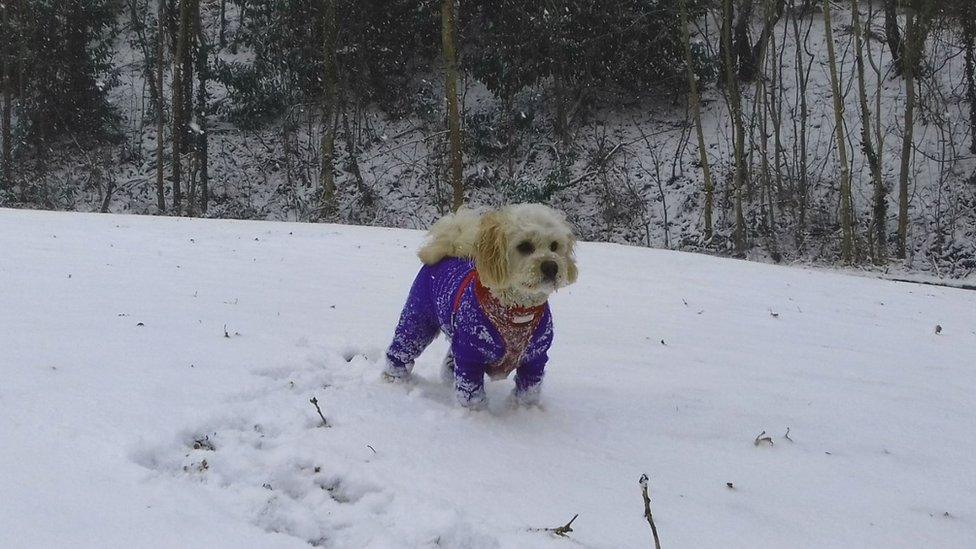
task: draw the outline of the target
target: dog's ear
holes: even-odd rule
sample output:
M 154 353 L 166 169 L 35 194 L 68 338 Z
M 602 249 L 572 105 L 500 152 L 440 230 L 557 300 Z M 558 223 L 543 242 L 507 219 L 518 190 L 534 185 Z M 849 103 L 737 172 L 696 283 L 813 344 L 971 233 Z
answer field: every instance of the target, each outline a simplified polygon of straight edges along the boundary
M 571 235 L 568 241 L 567 264 L 567 283 L 572 284 L 576 282 L 578 277 L 578 270 L 575 257 L 575 248 L 576 240 Z
M 475 265 L 481 280 L 486 287 L 502 287 L 506 285 L 509 277 L 508 270 L 508 260 L 507 239 L 504 228 L 504 215 L 498 212 L 491 212 L 483 216 L 480 223 L 475 252 Z

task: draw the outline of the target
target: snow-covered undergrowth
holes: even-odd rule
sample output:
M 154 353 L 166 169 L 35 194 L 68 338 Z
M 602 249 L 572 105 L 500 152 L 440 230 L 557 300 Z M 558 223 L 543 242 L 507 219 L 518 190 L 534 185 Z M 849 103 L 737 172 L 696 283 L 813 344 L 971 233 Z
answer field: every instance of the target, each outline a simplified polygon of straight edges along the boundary
M 723 94 L 714 81 L 701 82 L 707 156 L 715 179 L 715 239 L 702 243 L 704 184 L 684 94 L 672 84 L 624 99 L 606 89 L 588 91 L 592 97 L 574 118 L 570 146 L 558 148 L 548 82 L 522 90 L 514 100 L 521 119 L 510 148 L 504 104 L 472 76 L 463 79 L 464 174 L 468 203 L 478 205 L 542 200 L 564 211 L 584 239 L 733 255 L 734 203 L 731 121 Z M 807 75 L 807 119 L 803 120 L 794 29 L 786 17 L 775 26 L 775 45 L 760 80 L 742 85 L 747 126 L 748 179 L 744 209 L 750 260 L 837 264 L 840 257 L 839 170 L 823 18 L 817 11 L 797 21 L 804 37 L 799 71 Z M 861 268 L 961 279 L 976 277 L 976 157 L 969 153 L 969 108 L 962 85 L 965 66 L 953 25 L 934 28 L 926 48 L 926 72 L 919 84 L 913 155 L 910 164 L 907 257 L 876 269 L 867 261 L 874 191 L 870 171 L 859 143 L 860 122 L 850 13 L 836 5 L 833 15 L 853 180 L 854 223 Z M 362 183 L 353 176 L 345 136 L 337 142 L 338 220 L 349 224 L 425 228 L 443 214 L 450 200 L 444 149 L 439 67 L 431 67 L 411 85 L 409 110 L 393 115 L 368 102 L 351 119 Z M 47 152 L 47 156 L 18 158 L 19 179 L 30 191 L 0 193 L 0 205 L 66 210 L 156 214 L 156 133 L 143 76 L 145 59 L 126 15 L 113 61 L 121 74 L 109 96 L 122 118 L 123 142 L 83 154 L 74 142 Z M 238 128 L 228 114 L 232 106 L 225 85 L 211 79 L 212 113 L 209 122 L 210 217 L 297 221 L 318 219 L 321 134 L 317 108 L 296 108 L 289 125 L 282 119 L 259 129 Z M 903 79 L 894 75 L 890 55 L 881 40 L 885 20 L 880 7 L 862 3 L 864 21 L 871 20 L 866 88 L 875 129 L 880 128 L 882 178 L 887 190 L 888 254 L 894 256 L 906 91 Z M 780 91 L 774 101 L 780 123 L 781 155 L 763 153 L 777 149 L 773 121 L 764 119 L 763 87 Z M 700 21 L 709 39 L 700 45 L 716 60 L 719 39 L 713 17 Z M 245 49 L 235 55 L 226 50 L 216 55 L 224 63 L 251 59 Z M 232 2 L 227 15 L 229 37 L 239 25 L 239 15 Z M 205 20 L 215 41 L 217 20 L 214 6 Z M 806 207 L 796 204 L 800 186 L 807 189 Z M 806 143 L 806 169 L 800 163 L 800 142 Z M 764 187 L 778 188 L 770 201 Z M 167 183 L 167 204 L 173 203 Z M 761 147 L 763 132 L 770 142 Z
M 580 245 L 580 282 L 552 298 L 556 330 L 542 409 L 508 409 L 504 403 L 511 381 L 489 384 L 490 410 L 478 413 L 459 410 L 436 372 L 445 344 L 439 339 L 419 363 L 416 385 L 388 385 L 379 380 L 381 357 L 415 270 L 420 232 L 343 226 L 0 211 L 0 547 L 429 547 L 646 547 L 652 544 L 637 480 L 648 473 L 654 516 L 665 547 L 971 547 L 976 535 L 976 440 L 972 435 L 976 392 L 976 293 L 607 244 Z M 531 529 L 563 525 L 578 512 L 569 540 Z M 315 397 L 331 427 L 323 427 L 311 399 Z M 773 442 L 753 443 L 763 430 Z

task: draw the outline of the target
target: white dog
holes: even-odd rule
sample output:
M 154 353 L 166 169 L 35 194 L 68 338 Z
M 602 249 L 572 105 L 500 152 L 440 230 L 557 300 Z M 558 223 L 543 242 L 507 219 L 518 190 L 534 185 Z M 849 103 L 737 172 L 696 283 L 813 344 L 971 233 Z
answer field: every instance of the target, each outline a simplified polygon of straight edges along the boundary
M 451 347 L 444 363 L 455 384 L 459 401 L 466 406 L 480 407 L 485 401 L 483 384 L 485 373 L 493 379 L 503 379 L 516 370 L 515 396 L 519 402 L 529 404 L 537 402 L 552 337 L 552 323 L 547 301 L 553 292 L 576 281 L 577 269 L 574 254 L 575 237 L 561 213 L 543 205 L 523 203 L 485 214 L 465 208 L 440 220 L 432 228 L 418 255 L 424 264 L 413 284 L 387 355 L 386 378 L 403 379 L 409 376 L 415 360 L 440 331 L 451 340 Z

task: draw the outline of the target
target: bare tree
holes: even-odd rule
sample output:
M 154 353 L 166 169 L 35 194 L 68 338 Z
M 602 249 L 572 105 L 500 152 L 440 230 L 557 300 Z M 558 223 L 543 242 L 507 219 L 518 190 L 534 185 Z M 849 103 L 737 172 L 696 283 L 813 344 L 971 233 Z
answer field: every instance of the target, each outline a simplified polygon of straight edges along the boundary
M 173 62 L 173 95 L 172 108 L 173 112 L 172 121 L 172 150 L 173 208 L 176 215 L 180 215 L 182 210 L 181 167 L 181 152 L 183 148 L 183 129 L 185 125 L 184 100 L 184 94 L 185 90 L 184 77 L 192 78 L 192 73 L 184 76 L 184 58 L 189 47 L 191 16 L 198 0 L 180 0 L 180 20 L 178 28 L 177 47 Z
M 898 178 L 898 258 L 903 259 L 908 255 L 908 184 L 912 167 L 912 153 L 914 149 L 915 109 L 915 70 L 918 65 L 928 28 L 928 20 L 931 13 L 927 8 L 920 11 L 909 9 L 905 24 L 905 40 L 903 44 L 902 74 L 905 78 L 905 121 L 901 152 L 901 172 Z
M 850 171 L 847 152 L 844 125 L 844 111 L 842 89 L 838 76 L 831 20 L 830 0 L 824 0 L 823 4 L 824 12 L 825 40 L 827 45 L 828 61 L 834 110 L 836 143 L 838 151 L 838 159 L 840 171 L 840 200 L 842 239 L 841 253 L 843 261 L 850 263 L 853 258 L 853 238 L 852 205 Z
M 962 19 L 964 48 L 965 52 L 965 66 L 967 95 L 970 111 L 970 132 L 971 136 L 970 149 L 972 153 L 976 154 L 976 73 L 976 27 L 976 6 L 970 3 Z
M 745 184 L 746 174 L 744 147 L 745 135 L 741 105 L 741 95 L 732 57 L 732 50 L 731 29 L 728 24 L 722 24 L 722 41 L 724 45 L 725 57 L 724 61 L 725 69 L 725 78 L 730 109 L 733 120 L 734 172 L 735 204 L 735 223 L 734 240 L 736 251 L 741 254 L 745 251 L 746 245 L 745 225 L 742 204 L 742 192 Z M 732 20 L 732 0 L 723 0 L 723 21 L 728 22 Z
M 152 47 L 146 34 L 146 24 L 144 20 L 144 8 L 140 4 L 139 0 L 128 0 L 127 4 L 129 9 L 129 17 L 132 29 L 135 32 L 139 47 L 143 54 L 144 64 L 144 75 L 146 80 L 149 84 L 150 100 L 150 104 L 158 107 L 160 97 L 160 93 L 156 86 L 153 77 L 151 47 Z M 148 0 L 145 9 L 148 10 L 149 4 Z
M 323 212 L 328 213 L 334 210 L 336 189 L 334 176 L 335 142 L 336 129 L 337 75 L 336 40 L 338 28 L 336 9 L 336 0 L 325 0 L 323 12 L 323 55 L 325 60 L 322 105 L 322 114 L 323 134 L 321 146 L 321 163 L 322 207 Z
M 209 177 L 209 139 L 208 128 L 209 96 L 207 89 L 210 73 L 208 58 L 210 47 L 201 18 L 199 2 L 197 2 L 197 8 L 194 14 L 194 29 L 197 35 L 196 46 L 195 66 L 198 82 L 195 115 L 196 126 L 194 128 L 195 138 L 194 154 L 198 171 L 200 196 L 200 206 L 202 214 L 208 211 Z M 192 216 L 193 204 L 188 204 Z
M 343 74 L 339 103 L 341 107 L 341 116 L 349 170 L 353 174 L 363 205 L 367 205 L 371 202 L 372 194 L 366 184 L 359 164 L 357 137 L 349 120 L 350 98 L 352 91 L 347 70 Z M 353 110 L 356 117 L 359 113 L 359 109 L 357 105 Z
M 858 0 L 852 0 L 852 23 L 855 45 L 855 59 L 861 123 L 861 147 L 867 160 L 874 187 L 872 217 L 874 248 L 874 259 L 876 263 L 883 263 L 886 258 L 886 193 L 882 177 L 880 160 L 875 148 L 871 131 L 871 115 L 868 105 L 866 88 L 863 37 L 860 19 L 859 4 Z
M 455 43 L 455 31 L 454 0 L 442 0 L 441 14 L 442 30 L 442 48 L 445 66 L 445 90 L 450 147 L 450 178 L 452 189 L 452 209 L 457 210 L 463 203 L 462 159 L 460 125 L 460 118 L 457 94 L 457 82 L 458 78 L 457 57 Z
M 741 0 L 740 15 L 736 27 L 736 50 L 738 54 L 738 73 L 740 79 L 749 82 L 759 75 L 763 57 L 775 28 L 785 9 L 785 0 L 764 0 L 764 7 L 763 22 L 760 34 L 755 43 L 750 43 L 748 30 L 753 9 L 753 0 Z
M 156 112 L 156 175 L 157 207 L 160 214 L 166 211 L 164 181 L 164 123 L 165 101 L 163 97 L 163 81 L 165 46 L 165 34 L 163 30 L 165 15 L 165 0 L 158 0 L 157 11 L 157 38 L 155 86 L 159 93 L 159 99 Z
M 806 224 L 806 219 L 808 196 L 808 142 L 807 138 L 809 114 L 807 92 L 814 58 L 812 55 L 804 62 L 805 45 L 812 29 L 812 20 L 801 33 L 800 19 L 795 3 L 791 0 L 791 20 L 794 40 L 796 80 L 798 84 L 797 91 L 800 112 L 798 117 L 793 116 L 794 134 L 799 136 L 799 141 L 794 139 L 794 155 L 798 163 L 795 169 L 797 184 L 796 200 L 798 204 L 798 219 L 796 229 L 796 244 L 798 248 L 802 246 Z M 806 14 L 809 0 L 805 0 L 802 11 Z
M 220 0 L 219 13 L 219 30 L 218 43 L 220 48 L 224 48 L 226 45 L 225 35 L 226 23 L 226 0 Z
M 886 41 L 890 50 L 897 75 L 902 73 L 903 67 L 903 43 L 897 17 L 897 0 L 884 0 L 884 7 L 885 27 Z
M 12 58 L 12 38 L 13 34 L 10 22 L 11 3 L 0 3 L 0 26 L 0 68 L 0 85 L 2 85 L 2 114 L 0 114 L 0 138 L 2 149 L 0 156 L 0 190 L 13 187 L 12 164 L 12 133 L 11 129 L 13 90 L 13 80 L 14 64 Z
M 704 207 L 704 229 L 703 236 L 706 241 L 711 240 L 713 229 L 712 224 L 713 192 L 714 188 L 709 165 L 703 132 L 700 108 L 700 98 L 693 63 L 690 41 L 691 41 L 687 17 L 686 0 L 679 0 L 679 6 L 684 46 L 685 62 L 688 76 L 689 94 L 689 105 L 695 125 L 699 154 L 699 158 L 703 174 L 705 198 Z

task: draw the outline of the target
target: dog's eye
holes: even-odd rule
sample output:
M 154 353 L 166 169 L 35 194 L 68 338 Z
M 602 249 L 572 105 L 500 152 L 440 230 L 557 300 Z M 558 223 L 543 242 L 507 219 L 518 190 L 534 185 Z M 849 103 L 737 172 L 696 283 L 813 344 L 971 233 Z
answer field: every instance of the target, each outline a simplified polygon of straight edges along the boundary
M 516 249 L 523 255 L 528 255 L 534 252 L 535 248 L 531 242 L 527 241 L 522 241 L 524 242 L 519 243 Z
M 550 246 L 550 250 L 553 252 L 555 252 L 557 251 L 559 247 L 558 242 L 554 241 L 553 241 Z

